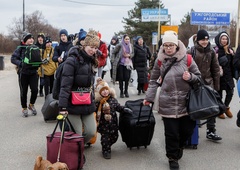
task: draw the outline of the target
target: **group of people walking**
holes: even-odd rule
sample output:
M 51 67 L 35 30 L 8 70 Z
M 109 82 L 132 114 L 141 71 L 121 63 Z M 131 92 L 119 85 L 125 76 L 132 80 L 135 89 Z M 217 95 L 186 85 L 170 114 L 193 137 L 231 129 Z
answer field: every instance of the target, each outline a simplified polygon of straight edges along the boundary
M 192 135 L 196 122 L 191 120 L 187 112 L 186 103 L 186 97 L 191 85 L 197 82 L 200 76 L 206 84 L 217 90 L 223 99 L 227 109 L 225 113 L 218 117 L 224 119 L 225 115 L 231 119 L 230 103 L 232 99 L 234 90 L 234 78 L 236 78 L 236 68 L 235 63 L 237 63 L 234 51 L 231 47 L 229 35 L 224 31 L 219 33 L 215 38 L 216 48 L 211 47 L 209 40 L 209 33 L 205 30 L 199 30 L 195 36 L 194 45 L 191 49 L 187 50 L 185 46 L 178 38 L 175 32 L 171 31 L 167 31 L 161 39 L 162 43 L 154 60 L 157 60 L 152 67 L 150 80 L 148 80 L 148 62 L 152 56 L 151 52 L 141 36 L 137 36 L 134 43 L 132 44 L 128 35 L 123 35 L 121 41 L 117 36 L 113 36 L 108 46 L 101 39 L 101 34 L 93 30 L 86 31 L 81 28 L 74 40 L 69 40 L 67 30 L 63 29 L 59 31 L 60 43 L 54 49 L 51 44 L 52 41 L 50 36 L 45 37 L 41 32 L 38 36 L 36 45 L 40 48 L 42 60 L 41 66 L 29 69 L 25 69 L 23 61 L 25 51 L 25 46 L 33 45 L 34 41 L 33 36 L 29 33 L 25 33 L 22 38 L 21 46 L 16 49 L 11 58 L 11 62 L 17 66 L 21 100 L 22 112 L 22 117 L 28 117 L 28 110 L 32 111 L 33 116 L 38 113 L 34 106 L 38 93 L 38 83 L 40 77 L 40 86 L 39 95 L 43 97 L 43 88 L 45 97 L 53 91 L 54 73 L 60 64 L 64 64 L 62 73 L 61 84 L 59 95 L 59 114 L 67 114 L 77 133 L 84 134 L 85 143 L 89 142 L 91 138 L 95 136 L 96 130 L 101 134 L 102 153 L 104 158 L 111 159 L 111 146 L 118 140 L 118 122 L 116 112 L 130 111 L 119 104 L 116 98 L 115 92 L 109 87 L 107 82 L 103 80 L 106 72 L 104 70 L 108 56 L 110 61 L 110 74 L 111 80 L 114 85 L 118 81 L 120 93 L 120 98 L 129 97 L 128 88 L 132 70 L 136 69 L 138 85 L 137 84 L 138 95 L 146 93 L 145 99 L 143 103 L 147 105 L 154 100 L 158 86 L 161 84 L 161 91 L 158 97 L 159 103 L 159 113 L 163 119 L 165 133 L 166 155 L 169 160 L 170 169 L 179 169 L 178 159 L 181 159 L 187 139 Z M 71 101 L 73 91 L 77 91 L 83 89 L 90 93 L 91 102 L 87 105 L 83 104 L 75 105 Z M 210 118 L 207 123 L 206 138 L 216 141 L 223 139 L 216 132 L 216 118 Z M 189 67 L 187 65 L 187 53 L 192 55 L 193 59 Z M 28 86 L 30 86 L 31 92 L 30 102 L 27 106 L 27 98 Z M 149 82 L 149 86 L 147 92 L 145 92 L 144 85 Z M 171 64 L 171 68 L 166 75 L 166 70 Z M 223 96 L 223 91 L 226 91 L 226 96 Z

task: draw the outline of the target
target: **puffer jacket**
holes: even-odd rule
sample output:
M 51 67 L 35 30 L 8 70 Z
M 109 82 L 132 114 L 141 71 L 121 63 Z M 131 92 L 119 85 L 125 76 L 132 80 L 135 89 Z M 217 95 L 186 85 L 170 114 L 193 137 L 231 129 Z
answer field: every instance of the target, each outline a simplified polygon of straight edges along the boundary
M 195 83 L 200 76 L 200 72 L 194 60 L 191 60 L 191 63 L 189 67 L 187 65 L 187 61 L 186 48 L 183 43 L 179 39 L 178 44 L 179 50 L 172 56 L 167 56 L 163 51 L 163 47 L 161 46 L 151 74 L 148 90 L 147 89 L 145 100 L 152 102 L 154 101 L 155 96 L 158 86 L 157 80 L 162 76 L 166 69 L 172 62 L 176 57 L 177 59 L 173 65 L 167 74 L 166 74 L 162 84 L 160 93 L 159 98 L 159 112 L 162 117 L 171 118 L 177 118 L 188 115 L 186 105 L 186 98 L 188 93 L 190 89 L 190 83 Z M 191 74 L 191 80 L 186 81 L 182 79 L 183 73 L 188 70 Z
M 210 41 L 208 44 L 206 48 L 204 48 L 201 46 L 196 42 L 194 46 L 189 51 L 188 49 L 188 53 L 192 55 L 201 73 L 201 76 L 205 84 L 210 86 L 216 90 L 218 91 L 220 88 L 220 70 L 218 60 L 215 53 L 214 49 L 211 46 Z
M 137 70 L 138 76 L 138 83 L 147 83 L 148 81 L 148 77 L 147 60 L 149 60 L 151 56 L 151 53 L 148 46 L 145 45 L 145 42 L 143 46 L 138 45 L 137 40 L 134 45 L 134 55 L 132 59 L 133 65 L 133 67 Z
M 63 108 L 67 108 L 69 114 L 75 114 L 80 115 L 93 113 L 96 110 L 95 105 L 94 84 L 94 75 L 93 67 L 95 60 L 93 56 L 88 56 L 86 52 L 82 49 L 81 48 L 80 50 L 78 46 L 74 46 L 69 52 L 69 56 L 64 63 L 63 68 L 61 82 L 61 87 L 59 97 L 59 105 L 60 109 Z M 89 105 L 72 105 L 71 100 L 71 91 L 75 91 L 79 88 L 91 88 L 92 92 L 91 93 L 91 104 Z
M 25 67 L 25 64 L 22 62 L 24 58 L 26 49 L 26 45 L 20 45 L 22 46 L 18 46 L 18 47 L 13 53 L 11 57 L 11 63 L 15 65 L 16 65 L 16 69 L 18 74 L 33 75 L 37 74 L 38 67 Z
M 64 50 L 65 53 L 64 54 L 63 61 L 65 61 L 69 54 L 69 51 L 72 46 L 73 48 L 73 45 L 71 41 L 65 42 L 64 42 L 60 40 L 60 43 L 58 47 L 57 45 L 54 49 L 54 53 L 52 61 L 53 60 L 54 62 L 58 62 L 58 59 L 61 55 Z M 60 62 L 59 64 L 61 64 Z

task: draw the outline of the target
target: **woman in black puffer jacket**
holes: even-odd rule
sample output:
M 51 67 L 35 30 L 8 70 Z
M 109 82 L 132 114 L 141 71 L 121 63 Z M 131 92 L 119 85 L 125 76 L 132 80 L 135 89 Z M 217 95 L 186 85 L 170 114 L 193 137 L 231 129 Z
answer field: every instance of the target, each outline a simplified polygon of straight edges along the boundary
M 74 128 L 78 134 L 82 134 L 82 128 L 84 125 L 84 132 L 83 136 L 85 137 L 85 144 L 95 135 L 96 131 L 96 124 L 94 116 L 94 111 L 96 110 L 95 106 L 94 87 L 94 79 L 95 73 L 94 68 L 97 68 L 97 63 L 98 63 L 96 59 L 95 54 L 98 48 L 100 42 L 96 32 L 92 30 L 87 34 L 82 47 L 78 46 L 71 48 L 69 52 L 69 56 L 64 63 L 62 74 L 61 83 L 61 87 L 59 97 L 59 104 L 60 114 L 67 114 Z M 72 96 L 71 93 L 72 91 L 76 91 L 80 88 L 91 91 L 91 104 L 87 105 L 73 105 L 71 101 Z
M 138 91 L 138 95 L 142 94 L 141 93 L 141 92 L 145 93 L 144 88 L 144 84 L 148 82 L 148 75 L 147 60 L 149 60 L 151 56 L 151 53 L 148 46 L 146 46 L 144 42 L 142 37 L 141 36 L 137 36 L 136 41 L 134 45 L 134 56 L 132 60 L 133 62 L 134 69 L 136 69 L 138 77 L 137 82 L 138 80 L 138 88 L 137 86 Z
M 223 70 L 223 74 L 220 78 L 220 88 L 219 93 L 222 98 L 223 96 L 223 90 L 227 91 L 226 92 L 225 102 L 224 100 L 224 102 L 227 108 L 226 112 L 224 113 L 230 118 L 232 118 L 233 115 L 232 114 L 229 106 L 233 96 L 234 91 L 234 87 L 235 87 L 233 79 L 234 75 L 234 69 L 233 64 L 234 52 L 232 48 L 230 46 L 230 38 L 226 31 L 222 31 L 224 32 L 220 32 L 215 38 L 215 42 L 218 48 L 216 51 L 218 57 L 219 63 Z M 222 114 L 222 115 L 218 116 L 223 119 L 226 117 Z

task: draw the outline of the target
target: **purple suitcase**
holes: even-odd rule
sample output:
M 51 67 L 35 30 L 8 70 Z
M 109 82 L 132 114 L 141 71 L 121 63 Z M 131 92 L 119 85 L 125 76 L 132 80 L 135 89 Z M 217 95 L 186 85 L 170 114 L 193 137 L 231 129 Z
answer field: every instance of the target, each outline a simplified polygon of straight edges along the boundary
M 47 158 L 51 163 L 60 162 L 66 163 L 68 166 L 69 170 L 77 170 L 82 169 L 83 165 L 85 162 L 85 158 L 83 153 L 84 149 L 84 137 L 74 132 L 68 132 L 70 131 L 64 132 L 65 131 L 59 132 L 55 132 L 59 122 L 59 120 L 52 134 L 47 135 Z M 62 133 L 63 133 L 63 135 L 62 142 L 60 142 Z

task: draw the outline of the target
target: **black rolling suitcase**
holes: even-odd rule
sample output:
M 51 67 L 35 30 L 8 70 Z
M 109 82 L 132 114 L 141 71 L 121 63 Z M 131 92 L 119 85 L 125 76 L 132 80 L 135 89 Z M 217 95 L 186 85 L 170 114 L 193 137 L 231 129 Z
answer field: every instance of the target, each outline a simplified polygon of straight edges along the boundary
M 51 121 L 56 120 L 57 117 L 59 113 L 58 102 L 58 100 L 53 99 L 52 94 L 48 94 L 46 97 L 45 101 L 41 109 L 42 115 L 43 113 L 44 121 L 48 122 L 46 121 Z
M 125 107 L 129 108 L 134 112 L 130 113 L 120 113 L 119 122 L 119 129 L 122 137 L 122 141 L 125 142 L 128 148 L 136 147 L 139 148 L 140 146 L 144 146 L 146 148 L 151 142 L 153 136 L 155 124 L 155 119 L 152 110 L 152 106 L 144 106 L 143 103 L 143 99 L 139 99 L 139 100 L 130 101 L 126 101 L 125 106 Z

